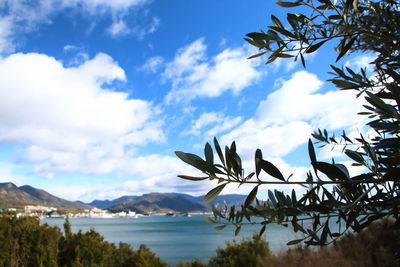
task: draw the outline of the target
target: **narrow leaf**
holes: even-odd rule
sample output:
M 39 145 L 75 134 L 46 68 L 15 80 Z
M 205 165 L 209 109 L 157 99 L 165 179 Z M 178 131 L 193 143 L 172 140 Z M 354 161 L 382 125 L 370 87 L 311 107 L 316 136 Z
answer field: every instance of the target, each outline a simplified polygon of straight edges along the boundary
M 255 199 L 257 195 L 258 190 L 258 186 L 254 187 L 247 197 L 244 204 L 244 207 L 248 207 Z
M 210 144 L 207 142 L 204 149 L 204 152 L 207 163 L 212 164 L 214 163 L 213 155 L 213 151 Z
M 267 53 L 265 52 L 260 52 L 262 53 L 258 53 L 248 57 L 247 59 L 251 59 L 259 57 Z
M 300 6 L 302 4 L 290 2 L 284 1 L 278 1 L 277 3 L 279 6 L 287 8 Z
M 312 163 L 317 161 L 316 160 L 315 150 L 312 142 L 310 138 L 308 144 L 308 150 L 310 159 Z
M 241 229 L 241 228 L 242 227 L 238 226 L 235 231 L 235 236 L 236 236 L 240 233 Z
M 213 200 L 213 199 L 217 197 L 227 184 L 227 183 L 220 185 L 211 190 L 204 196 L 204 200 L 205 202 L 209 202 Z
M 261 164 L 260 164 L 262 160 L 262 151 L 259 149 L 257 149 L 255 153 L 255 162 L 256 176 L 258 179 L 259 174 L 261 171 Z
M 267 173 L 273 177 L 274 177 L 280 180 L 285 181 L 284 177 L 278 168 L 270 162 L 265 160 L 261 160 L 260 165 L 261 163 L 261 168 Z
M 321 47 L 326 41 L 325 39 L 324 41 L 322 41 L 316 44 L 314 44 L 310 46 L 306 49 L 305 53 L 312 53 Z
M 215 231 L 220 231 L 224 229 L 227 225 L 221 225 L 214 228 Z
M 293 245 L 295 245 L 303 241 L 305 239 L 298 239 L 290 241 L 287 243 L 288 246 Z
M 209 177 L 195 177 L 183 175 L 178 175 L 178 177 L 184 179 L 194 181 L 200 181 L 202 180 L 209 179 Z
M 323 173 L 329 178 L 334 181 L 338 179 L 341 180 L 347 180 L 348 178 L 347 176 L 341 169 L 334 165 L 324 162 L 315 162 L 311 164 L 319 171 Z
M 222 164 L 225 166 L 225 162 L 223 154 L 217 139 L 218 138 L 214 137 L 214 146 L 220 159 Z

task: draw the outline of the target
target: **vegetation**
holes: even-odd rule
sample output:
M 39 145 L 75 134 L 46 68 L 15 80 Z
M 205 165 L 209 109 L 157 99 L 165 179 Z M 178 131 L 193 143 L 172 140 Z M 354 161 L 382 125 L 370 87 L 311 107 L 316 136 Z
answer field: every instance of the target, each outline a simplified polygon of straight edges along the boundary
M 211 258 L 208 263 L 203 263 L 198 260 L 188 263 L 180 263 L 178 267 L 203 267 L 238 266 L 293 267 L 320 266 L 332 266 L 349 267 L 358 266 L 363 267 L 386 266 L 399 266 L 400 262 L 400 254 L 399 250 L 400 240 L 400 230 L 394 226 L 393 221 L 385 220 L 372 224 L 358 234 L 347 233 L 339 240 L 334 242 L 331 246 L 323 247 L 315 251 L 311 250 L 307 247 L 299 246 L 293 249 L 274 255 L 271 253 L 265 240 L 255 236 L 251 239 L 245 239 L 238 243 L 234 243 L 228 242 L 224 248 L 220 248 L 216 251 L 216 255 Z
M 105 241 L 103 237 L 95 231 L 72 233 L 70 224 L 68 220 L 64 223 L 64 234 L 56 227 L 51 227 L 46 224 L 40 225 L 38 219 L 31 217 L 17 218 L 13 216 L 2 215 L 0 219 L 0 266 L 10 267 L 41 266 L 76 266 L 121 267 L 125 266 L 156 267 L 168 266 L 144 245 L 140 246 L 138 250 L 133 250 L 127 243 L 120 243 L 118 247 Z M 348 233 L 330 246 L 313 251 L 305 247 L 300 247 L 275 255 L 271 253 L 265 240 L 256 234 L 250 239 L 244 239 L 240 242 L 227 242 L 225 246 L 217 249 L 215 255 L 206 263 L 196 260 L 192 262 L 183 262 L 178 264 L 179 267 L 268 266 L 309 266 L 310 262 L 319 266 L 400 266 L 400 230 L 390 219 L 372 224 L 357 235 Z
M 117 248 L 114 244 L 106 242 L 102 236 L 94 230 L 84 233 L 80 231 L 72 234 L 70 222 L 67 220 L 64 226 L 64 236 L 58 227 L 51 227 L 46 224 L 40 225 L 39 220 L 33 217 L 25 217 L 17 218 L 13 216 L 4 215 L 0 217 L 0 266 L 8 267 L 35 266 L 44 266 L 48 267 L 55 266 L 71 266 L 69 267 L 88 266 L 108 267 L 117 266 L 160 267 L 168 265 L 160 260 L 158 257 L 145 246 L 141 245 L 138 250 L 134 250 L 127 244 L 121 242 Z
M 285 8 L 298 8 L 309 13 L 288 13 L 285 22 L 281 22 L 276 16 L 271 16 L 273 24 L 265 31 L 249 33 L 245 40 L 261 50 L 250 58 L 268 55 L 267 64 L 279 58 L 290 58 L 301 61 L 306 68 L 305 55 L 316 51 L 328 43 L 336 43 L 337 61 L 351 54 L 368 52 L 376 58 L 370 63 L 375 70 L 369 74 L 365 68 L 358 70 L 330 65 L 332 69 L 330 82 L 341 90 L 354 90 L 358 92 L 357 97 L 364 97 L 366 104 L 359 114 L 369 118 L 365 128 L 372 134 L 368 137 L 361 133 L 353 140 L 344 132 L 338 137 L 318 128 L 312 135 L 315 142 L 321 145 L 343 146 L 343 153 L 364 173 L 351 177 L 347 168 L 343 165 L 335 162 L 324 162 L 317 159 L 312 139 L 308 144 L 308 152 L 311 163 L 311 169 L 303 180 L 291 181 L 291 176 L 284 176 L 278 167 L 263 158 L 260 148 L 255 153 L 255 172 L 245 173 L 242 167 L 242 161 L 237 152 L 235 141 L 230 147 L 226 146 L 223 152 L 218 142 L 214 137 L 214 147 L 220 162 L 214 162 L 214 152 L 210 144 L 206 144 L 204 149 L 205 159 L 191 153 L 175 152 L 180 159 L 201 171 L 206 176 L 196 177 L 180 175 L 181 178 L 196 181 L 208 179 L 218 181 L 219 185 L 210 191 L 205 197 L 206 202 L 212 200 L 230 183 L 254 185 L 242 207 L 214 209 L 215 220 L 210 219 L 211 222 L 222 224 L 219 229 L 228 224 L 236 225 L 236 234 L 243 224 L 255 223 L 252 217 L 262 218 L 256 222 L 261 224 L 261 234 L 269 223 L 290 224 L 294 230 L 304 233 L 304 238 L 290 241 L 289 246 L 303 242 L 308 245 L 325 245 L 331 243 L 350 229 L 359 232 L 373 222 L 388 217 L 395 219 L 397 228 L 400 224 L 399 212 L 400 194 L 399 176 L 400 172 L 400 84 L 399 62 L 400 56 L 400 2 L 393 0 L 370 1 L 366 0 L 299 0 L 295 1 L 278 1 L 277 4 Z M 268 199 L 263 202 L 256 199 L 261 186 L 271 184 L 292 185 L 299 184 L 307 188 L 305 195 L 298 196 L 294 190 L 289 194 L 275 190 L 268 190 Z M 336 222 L 341 226 L 337 232 L 330 228 L 330 222 Z M 306 227 L 303 221 L 309 221 Z

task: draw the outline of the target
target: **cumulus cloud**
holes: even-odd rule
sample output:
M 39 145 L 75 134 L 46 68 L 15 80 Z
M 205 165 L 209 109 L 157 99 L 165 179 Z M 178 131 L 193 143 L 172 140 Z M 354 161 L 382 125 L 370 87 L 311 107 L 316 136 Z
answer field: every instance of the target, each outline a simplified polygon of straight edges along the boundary
M 172 82 L 172 89 L 166 97 L 167 103 L 171 103 L 188 102 L 196 98 L 203 97 L 217 97 L 228 91 L 237 94 L 247 87 L 258 81 L 263 74 L 255 68 L 260 64 L 260 61 L 246 59 L 249 53 L 247 49 L 243 47 L 226 49 L 209 60 L 206 56 L 206 46 L 203 39 L 201 38 L 183 48 L 179 49 L 173 61 L 168 63 L 163 75 L 164 79 Z
M 319 80 L 317 76 L 305 71 L 299 71 L 294 74 L 290 80 L 284 81 L 279 89 L 268 95 L 266 100 L 262 101 L 259 105 L 256 114 L 256 119 L 266 124 L 284 124 L 293 121 L 307 121 L 313 129 L 320 128 L 325 128 L 333 130 L 345 127 L 360 127 L 365 123 L 357 113 L 361 108 L 362 99 L 357 99 L 354 91 L 339 91 L 335 90 L 324 92 L 317 92 L 322 90 L 323 82 Z
M 160 56 L 156 56 L 148 59 L 147 60 L 139 69 L 150 73 L 155 73 L 161 68 L 164 63 L 164 58 Z
M 0 108 L 0 143 L 18 143 L 27 148 L 21 159 L 35 164 L 34 173 L 50 178 L 56 173 L 69 172 L 77 172 L 102 174 L 120 170 L 121 166 L 118 161 L 127 157 L 131 157 L 135 147 L 143 145 L 151 141 L 158 142 L 164 141 L 165 137 L 161 127 L 161 122 L 157 120 L 158 109 L 148 102 L 140 99 L 130 99 L 126 93 L 116 92 L 110 89 L 104 89 L 105 84 L 108 88 L 112 87 L 114 81 L 126 81 L 125 73 L 111 57 L 105 54 L 100 54 L 76 67 L 64 67 L 59 61 L 46 55 L 33 53 L 27 54 L 18 53 L 0 60 L 0 97 L 3 103 Z
M 305 71 L 298 71 L 288 80 L 282 81 L 280 87 L 268 95 L 265 100 L 261 101 L 254 116 L 239 125 L 221 138 L 223 143 L 228 144 L 235 140 L 246 158 L 253 158 L 255 149 L 260 148 L 263 150 L 263 154 L 267 157 L 283 158 L 288 155 L 301 145 L 306 143 L 310 137 L 311 132 L 319 128 L 325 128 L 330 131 L 345 129 L 349 131 L 354 131 L 361 130 L 365 122 L 363 117 L 358 116 L 357 112 L 361 109 L 362 99 L 357 100 L 354 92 L 348 91 L 322 91 L 323 82 L 319 80 L 317 76 Z
M 372 62 L 376 59 L 376 55 L 372 54 L 362 54 L 364 55 L 360 55 L 356 56 L 350 60 L 346 61 L 345 65 L 346 67 L 355 68 L 355 71 L 357 71 L 362 68 L 366 68 L 368 71 L 372 71 L 374 66 L 370 63 Z
M 2 9 L 0 12 L 1 19 L 0 20 L 0 53 L 10 53 L 14 48 L 15 44 L 14 40 L 19 34 L 33 31 L 42 24 L 51 23 L 54 16 L 63 10 L 68 9 L 72 9 L 77 12 L 70 14 L 83 14 L 86 16 L 103 16 L 108 17 L 113 21 L 107 31 L 112 37 L 129 34 L 135 34 L 138 38 L 142 38 L 147 34 L 154 32 L 158 27 L 160 22 L 158 18 L 154 18 L 146 25 L 127 25 L 125 18 L 132 8 L 139 8 L 149 3 L 151 0 L 115 0 L 111 1 L 105 0 L 39 0 L 32 1 L 15 0 L 6 0 L 2 1 Z
M 204 136 L 205 139 L 209 139 L 211 137 L 215 136 L 220 133 L 224 132 L 232 128 L 237 125 L 242 121 L 242 117 L 235 117 L 233 118 L 228 116 L 224 116 L 224 114 L 220 112 L 207 112 L 200 115 L 198 119 L 192 121 L 192 127 L 184 134 L 190 134 L 199 136 L 200 135 Z

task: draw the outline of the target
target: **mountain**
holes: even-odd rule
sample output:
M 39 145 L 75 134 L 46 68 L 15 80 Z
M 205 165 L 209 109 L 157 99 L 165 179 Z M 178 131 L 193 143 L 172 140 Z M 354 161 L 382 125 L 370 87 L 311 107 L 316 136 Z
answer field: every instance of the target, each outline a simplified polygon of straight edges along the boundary
M 151 193 L 149 194 L 145 194 L 141 196 L 125 196 L 112 200 L 96 200 L 87 204 L 89 205 L 104 209 L 108 209 L 113 212 L 126 211 L 130 210 L 139 213 L 160 212 L 158 213 L 167 212 L 201 212 L 210 211 L 212 205 L 224 205 L 224 200 L 228 206 L 234 205 L 239 206 L 243 204 L 246 198 L 246 195 L 231 194 L 217 196 L 211 203 L 207 203 L 203 202 L 204 196 L 193 196 L 188 194 L 176 193 Z
M 57 197 L 43 190 L 32 187 L 33 186 L 26 185 L 19 187 L 12 183 L 0 183 L 0 207 L 3 208 L 14 207 L 18 208 L 22 207 L 26 205 L 37 205 L 48 206 L 65 209 L 82 209 L 89 208 L 90 206 L 76 202 L 68 201 Z
M 171 212 L 204 212 L 208 210 L 205 206 L 199 203 L 191 201 L 177 194 L 171 193 L 152 193 L 148 194 L 145 194 L 139 197 L 134 200 L 127 202 L 123 202 L 113 206 L 109 208 L 112 212 L 125 211 L 129 210 L 134 211 L 138 213 L 147 213 L 154 212 L 152 213 Z
M 11 183 L 0 183 L 0 207 L 6 207 L 4 208 L 13 207 L 21 207 L 28 204 L 39 205 L 41 204 L 40 200 L 36 198 L 28 193 L 24 191 L 19 189 L 15 184 Z
M 41 201 L 46 206 L 51 206 L 59 208 L 70 209 L 76 209 L 89 208 L 90 206 L 76 202 L 68 201 L 55 196 L 43 190 L 39 189 L 33 187 L 28 185 L 24 185 L 24 186 L 19 187 L 19 189 L 33 196 Z
M 226 202 L 228 206 L 232 206 L 233 205 L 238 206 L 243 205 L 244 202 L 247 196 L 246 195 L 234 194 L 229 194 L 221 195 L 217 196 L 214 200 L 208 203 L 203 202 L 204 198 L 204 194 L 203 196 L 193 196 L 186 194 L 177 194 L 189 200 L 194 202 L 201 203 L 206 206 L 210 208 L 211 208 L 212 205 L 217 205 L 219 206 L 224 205 L 224 201 Z
M 121 203 L 124 203 L 132 201 L 140 197 L 138 196 L 123 196 L 113 200 L 95 200 L 86 204 L 100 209 L 106 209 L 111 208 L 111 207 Z

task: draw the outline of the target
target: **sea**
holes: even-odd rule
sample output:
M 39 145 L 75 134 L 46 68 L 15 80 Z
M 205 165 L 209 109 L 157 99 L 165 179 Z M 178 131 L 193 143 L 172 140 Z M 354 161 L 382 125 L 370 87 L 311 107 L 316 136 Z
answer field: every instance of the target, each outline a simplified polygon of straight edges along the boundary
M 138 249 L 140 244 L 144 244 L 152 250 L 160 258 L 172 266 L 176 266 L 177 262 L 187 262 L 198 259 L 205 263 L 214 255 L 217 248 L 224 246 L 226 242 L 235 240 L 239 241 L 245 238 L 251 238 L 253 233 L 260 230 L 260 225 L 255 225 L 243 226 L 240 233 L 235 238 L 235 227 L 229 226 L 220 231 L 214 231 L 216 225 L 209 223 L 204 220 L 205 215 L 192 215 L 191 217 L 179 216 L 175 217 L 158 215 L 160 216 L 146 216 L 135 218 L 70 218 L 73 232 L 82 231 L 89 231 L 92 227 L 104 237 L 106 241 L 114 243 L 124 242 L 130 244 L 134 249 Z M 275 253 L 288 248 L 286 243 L 291 240 L 297 239 L 301 236 L 293 232 L 291 227 L 287 228 L 277 224 L 268 224 L 265 232 L 263 236 L 268 243 L 271 250 Z M 46 218 L 41 220 L 41 223 L 46 223 L 52 226 L 57 226 L 63 229 L 63 224 L 65 220 L 62 218 Z

